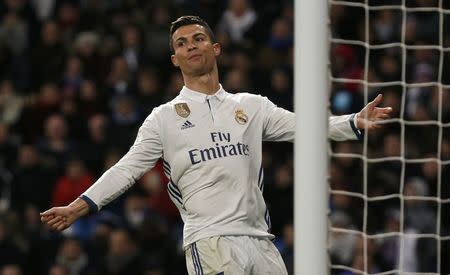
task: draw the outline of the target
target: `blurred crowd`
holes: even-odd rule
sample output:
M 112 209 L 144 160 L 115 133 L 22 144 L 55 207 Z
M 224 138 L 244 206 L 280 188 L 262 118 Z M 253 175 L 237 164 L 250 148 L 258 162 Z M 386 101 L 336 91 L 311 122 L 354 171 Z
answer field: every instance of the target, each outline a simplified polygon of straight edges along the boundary
M 50 231 L 40 224 L 39 212 L 51 207 L 68 204 L 91 185 L 107 169 L 116 163 L 133 142 L 139 126 L 153 108 L 176 97 L 183 84 L 180 73 L 170 62 L 169 23 L 184 14 L 200 15 L 210 24 L 223 51 L 218 61 L 222 86 L 229 92 L 250 92 L 265 95 L 280 107 L 293 111 L 293 1 L 205 0 L 7 0 L 0 2 L 0 270 L 2 275 L 39 274 L 64 275 L 87 274 L 186 274 L 182 245 L 182 222 L 166 191 L 166 180 L 161 163 L 144 175 L 130 190 L 96 214 L 84 217 L 63 233 Z M 365 203 L 361 196 L 333 193 L 330 199 L 330 222 L 333 227 L 367 232 L 370 237 L 333 230 L 329 231 L 331 263 L 374 273 L 399 268 L 410 271 L 437 272 L 439 255 L 442 273 L 449 272 L 449 242 L 435 238 L 449 235 L 450 217 L 450 168 L 446 161 L 450 160 L 450 96 L 448 88 L 437 83 L 450 85 L 450 53 L 436 48 L 407 48 L 396 45 L 374 49 L 342 43 L 330 43 L 332 81 L 330 93 L 330 109 L 337 114 L 356 112 L 380 91 L 384 94 L 383 105 L 394 107 L 393 119 L 381 129 L 367 136 L 366 142 L 351 141 L 331 144 L 332 153 L 366 154 L 369 159 L 388 159 L 376 161 L 333 155 L 330 162 L 330 188 L 363 195 L 369 198 Z M 405 12 L 406 18 L 399 8 L 369 11 L 370 21 L 366 27 L 365 9 L 336 3 L 330 6 L 331 37 L 363 41 L 375 45 L 403 42 L 410 46 L 431 45 L 446 47 L 450 46 L 450 15 L 436 12 Z M 285 261 L 290 275 L 293 268 L 293 144 L 271 143 L 263 146 L 263 162 L 266 186 L 264 193 L 270 211 L 275 242 Z M 410 7 L 438 7 L 438 0 L 408 0 Z M 400 4 L 400 0 L 370 0 L 369 5 Z M 402 240 L 394 232 L 429 234 L 425 237 L 405 236 Z M 353 274 L 349 270 L 332 269 L 332 275 Z
M 349 43 L 331 43 L 331 108 L 336 114 L 356 112 L 364 101 L 373 99 L 380 91 L 384 96 L 383 105 L 393 107 L 392 119 L 380 129 L 368 135 L 366 141 L 355 143 L 351 142 L 333 143 L 330 167 L 330 186 L 332 193 L 330 200 L 330 223 L 335 229 L 330 231 L 330 255 L 332 265 L 342 265 L 371 273 L 378 273 L 396 269 L 405 272 L 420 272 L 448 274 L 450 269 L 450 155 L 450 53 L 442 48 L 450 47 L 450 1 L 416 0 L 409 1 L 385 0 L 380 1 L 368 1 L 374 9 L 367 10 L 361 7 L 347 6 L 337 3 L 330 6 L 331 37 L 335 39 L 353 40 L 370 44 L 371 48 Z M 331 273 L 340 275 L 357 274 L 348 270 L 334 268 Z M 365 154 L 366 159 L 359 157 L 346 157 L 342 154 Z M 339 229 L 362 231 L 365 235 Z M 383 9 L 375 9 L 384 5 L 392 5 Z M 405 1 L 406 9 L 402 10 L 400 6 Z M 350 1 L 361 3 L 365 1 Z
M 1 274 L 186 274 L 182 245 L 182 223 L 176 208 L 169 199 L 161 163 L 147 173 L 126 193 L 97 214 L 81 219 L 69 229 L 61 233 L 49 231 L 40 224 L 39 212 L 53 206 L 67 205 L 91 185 L 107 169 L 116 163 L 133 142 L 139 126 L 155 107 L 176 97 L 183 84 L 181 73 L 170 63 L 169 36 L 170 22 L 184 14 L 196 14 L 206 19 L 214 30 L 223 50 L 219 60 L 222 84 L 230 92 L 246 91 L 265 94 L 280 106 L 292 110 L 292 78 L 293 10 L 291 1 L 266 1 L 262 3 L 243 0 L 221 1 L 200 0 L 196 1 L 56 0 L 7 0 L 0 3 L 0 266 Z M 274 231 L 279 237 L 279 246 L 292 261 L 292 144 L 278 146 L 280 154 L 272 154 L 276 149 L 266 148 L 267 199 L 273 209 Z

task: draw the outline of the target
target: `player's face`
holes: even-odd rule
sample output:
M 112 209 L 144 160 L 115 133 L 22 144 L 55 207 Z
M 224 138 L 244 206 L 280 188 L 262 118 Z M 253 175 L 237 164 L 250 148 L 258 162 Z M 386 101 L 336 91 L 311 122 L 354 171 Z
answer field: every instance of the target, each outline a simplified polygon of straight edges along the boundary
M 172 35 L 172 44 L 174 49 L 174 53 L 171 57 L 173 64 L 178 67 L 184 74 L 192 76 L 199 76 L 211 72 L 216 64 L 216 58 L 220 53 L 220 45 L 217 43 L 212 43 L 211 39 L 208 35 L 206 30 L 203 26 L 196 24 L 179 27 Z

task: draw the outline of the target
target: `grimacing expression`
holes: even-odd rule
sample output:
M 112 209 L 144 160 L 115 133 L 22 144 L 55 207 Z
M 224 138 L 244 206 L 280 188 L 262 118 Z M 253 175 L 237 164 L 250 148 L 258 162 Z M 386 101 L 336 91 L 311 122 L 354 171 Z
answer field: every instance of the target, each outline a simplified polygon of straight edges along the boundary
M 219 43 L 213 43 L 206 30 L 203 26 L 196 24 L 186 25 L 178 28 L 172 35 L 172 44 L 174 49 L 174 53 L 171 57 L 172 63 L 181 70 L 184 75 L 193 76 L 200 76 L 211 72 L 216 64 L 216 58 L 220 53 L 221 49 Z

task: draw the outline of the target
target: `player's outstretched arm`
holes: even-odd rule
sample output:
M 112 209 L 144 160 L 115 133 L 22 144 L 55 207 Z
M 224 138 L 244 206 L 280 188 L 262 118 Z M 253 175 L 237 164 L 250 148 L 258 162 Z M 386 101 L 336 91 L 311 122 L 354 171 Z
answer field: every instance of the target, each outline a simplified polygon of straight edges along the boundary
M 82 199 L 78 198 L 67 206 L 61 207 L 54 207 L 40 214 L 41 218 L 41 221 L 51 229 L 61 231 L 67 228 L 75 222 L 75 220 L 82 216 L 86 215 L 89 211 L 89 207 L 87 203 Z
M 390 113 L 392 112 L 392 107 L 386 107 L 382 108 L 377 106 L 381 103 L 382 99 L 382 95 L 380 93 L 374 100 L 370 102 L 357 114 L 356 127 L 361 130 L 372 130 L 380 127 L 381 126 L 379 122 L 390 117 Z

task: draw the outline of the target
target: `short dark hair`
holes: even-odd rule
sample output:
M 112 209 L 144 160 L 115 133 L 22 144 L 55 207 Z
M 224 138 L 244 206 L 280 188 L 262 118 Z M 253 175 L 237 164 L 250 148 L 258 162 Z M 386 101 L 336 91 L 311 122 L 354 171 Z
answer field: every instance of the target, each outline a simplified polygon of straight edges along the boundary
M 177 19 L 171 23 L 170 32 L 169 46 L 171 51 L 174 52 L 172 37 L 174 32 L 179 28 L 186 25 L 191 25 L 196 24 L 202 26 L 206 29 L 207 34 L 210 38 L 212 42 L 215 42 L 215 37 L 213 32 L 207 22 L 200 17 L 198 16 L 186 15 L 188 16 L 182 16 Z

